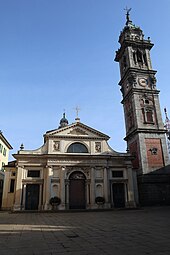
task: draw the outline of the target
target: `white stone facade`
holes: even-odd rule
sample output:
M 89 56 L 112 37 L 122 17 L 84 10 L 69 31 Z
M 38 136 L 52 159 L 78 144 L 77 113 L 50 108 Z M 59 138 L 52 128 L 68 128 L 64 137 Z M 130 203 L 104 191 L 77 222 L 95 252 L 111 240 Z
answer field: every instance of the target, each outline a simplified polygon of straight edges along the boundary
M 74 123 L 48 132 L 44 136 L 44 145 L 39 149 L 30 151 L 26 150 L 20 150 L 14 156 L 16 160 L 15 165 L 16 176 L 15 177 L 15 186 L 13 194 L 13 199 L 9 199 L 9 185 L 6 184 L 10 182 L 10 167 L 8 167 L 8 174 L 6 174 L 4 195 L 3 200 L 3 209 L 11 209 L 15 211 L 20 210 L 50 210 L 55 209 L 59 210 L 80 209 L 105 209 L 117 207 L 135 207 L 137 203 L 134 193 L 135 193 L 136 182 L 135 173 L 132 169 L 131 156 L 126 153 L 118 153 L 111 149 L 107 142 L 110 137 L 79 122 Z M 50 199 L 56 197 L 61 201 L 55 207 L 50 203 Z M 97 197 L 102 198 L 102 202 L 96 200 Z

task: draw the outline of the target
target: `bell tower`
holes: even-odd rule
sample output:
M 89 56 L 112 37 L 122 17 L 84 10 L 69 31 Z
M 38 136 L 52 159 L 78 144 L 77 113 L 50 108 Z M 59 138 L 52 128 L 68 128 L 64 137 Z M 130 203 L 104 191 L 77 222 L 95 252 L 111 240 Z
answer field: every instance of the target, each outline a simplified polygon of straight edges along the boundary
M 130 19 L 130 9 L 126 9 L 126 23 L 120 35 L 119 39 L 120 47 L 116 53 L 115 61 L 119 62 L 121 79 L 119 83 L 121 90 L 123 99 L 122 102 L 124 108 L 124 112 L 126 129 L 126 135 L 125 139 L 127 142 L 128 149 L 134 157 L 133 163 L 133 167 L 137 170 L 137 174 L 145 174 L 162 167 L 168 164 L 168 155 L 164 127 L 161 114 L 159 100 L 159 91 L 156 86 L 156 76 L 155 78 L 156 71 L 152 69 L 152 65 L 150 55 L 150 51 L 153 47 L 153 43 L 151 43 L 150 38 L 146 39 L 144 37 L 143 31 L 138 27 L 134 25 Z

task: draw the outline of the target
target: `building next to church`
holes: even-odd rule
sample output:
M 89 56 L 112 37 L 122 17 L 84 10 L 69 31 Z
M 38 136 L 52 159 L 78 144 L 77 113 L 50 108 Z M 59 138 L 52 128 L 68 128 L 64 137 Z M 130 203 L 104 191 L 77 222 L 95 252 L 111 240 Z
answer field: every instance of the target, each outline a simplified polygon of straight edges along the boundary
M 4 178 L 4 166 L 8 163 L 9 151 L 11 148 L 12 150 L 12 147 L 3 134 L 1 130 L 0 132 L 0 180 L 3 180 Z
M 7 140 L 3 134 L 1 130 L 0 133 L 0 206 L 1 208 L 2 198 L 3 189 L 4 175 L 4 167 L 7 163 L 8 165 L 9 150 L 13 148 L 12 147 Z
M 42 147 L 36 150 L 24 150 L 22 146 L 17 154 L 13 155 L 16 161 L 10 162 L 6 168 L 6 172 L 5 187 L 3 195 L 3 201 L 2 208 L 16 210 L 51 210 L 50 198 L 57 198 L 59 202 L 57 208 L 58 210 L 75 209 L 90 209 L 120 207 L 128 207 L 132 208 L 136 206 L 135 195 L 136 181 L 135 173 L 132 169 L 131 157 L 129 153 L 119 153 L 114 151 L 108 144 L 109 137 L 106 135 L 80 122 L 80 118 L 76 118 L 76 122 L 69 125 L 64 113 L 59 128 L 46 132 L 44 136 L 44 143 Z
M 133 161 L 133 169 L 137 171 L 140 203 L 144 205 L 159 204 L 170 204 L 170 175 L 169 158 L 166 139 L 165 130 L 161 114 L 159 99 L 159 90 L 157 89 L 155 76 L 156 72 L 152 67 L 150 52 L 153 46 L 149 37 L 145 40 L 143 32 L 140 28 L 134 25 L 130 19 L 129 13 L 129 9 L 126 16 L 127 20 L 124 28 L 119 37 L 120 48 L 116 53 L 115 61 L 119 62 L 120 68 L 121 79 L 119 83 L 121 90 L 123 99 L 122 102 L 124 108 L 124 112 L 126 128 L 126 137 L 127 145 L 130 152 L 135 158 Z

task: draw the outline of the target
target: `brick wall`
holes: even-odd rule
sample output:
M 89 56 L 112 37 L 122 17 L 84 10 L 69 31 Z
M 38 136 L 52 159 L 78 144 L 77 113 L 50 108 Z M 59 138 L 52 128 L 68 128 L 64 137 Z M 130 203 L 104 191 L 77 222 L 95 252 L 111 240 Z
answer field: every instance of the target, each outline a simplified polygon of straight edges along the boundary
M 137 168 L 138 170 L 139 166 L 139 160 L 138 149 L 137 142 L 135 141 L 133 142 L 129 145 L 129 150 L 132 155 L 133 157 L 134 155 L 134 158 L 132 162 L 133 168 Z
M 162 148 L 161 141 L 160 139 L 153 138 L 151 139 L 147 138 L 145 139 L 146 149 L 147 159 L 148 163 L 148 167 L 163 167 L 164 165 L 162 152 Z

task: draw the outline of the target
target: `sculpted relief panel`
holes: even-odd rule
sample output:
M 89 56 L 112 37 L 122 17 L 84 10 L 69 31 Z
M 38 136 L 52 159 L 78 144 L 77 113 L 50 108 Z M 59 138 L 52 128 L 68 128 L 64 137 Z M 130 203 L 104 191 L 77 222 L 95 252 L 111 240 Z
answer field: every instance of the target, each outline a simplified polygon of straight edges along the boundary
M 53 151 L 60 151 L 60 141 L 53 141 Z

